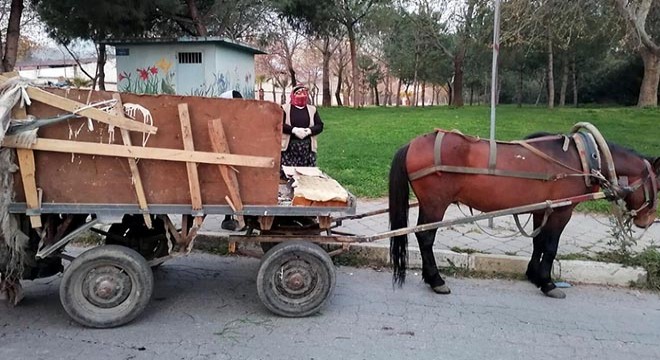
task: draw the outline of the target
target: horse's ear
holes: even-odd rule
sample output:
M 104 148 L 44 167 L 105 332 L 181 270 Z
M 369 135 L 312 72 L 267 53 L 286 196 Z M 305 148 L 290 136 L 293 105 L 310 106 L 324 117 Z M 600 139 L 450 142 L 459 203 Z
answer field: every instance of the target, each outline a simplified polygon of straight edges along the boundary
M 653 167 L 656 174 L 660 176 L 660 157 L 656 157 L 653 163 Z

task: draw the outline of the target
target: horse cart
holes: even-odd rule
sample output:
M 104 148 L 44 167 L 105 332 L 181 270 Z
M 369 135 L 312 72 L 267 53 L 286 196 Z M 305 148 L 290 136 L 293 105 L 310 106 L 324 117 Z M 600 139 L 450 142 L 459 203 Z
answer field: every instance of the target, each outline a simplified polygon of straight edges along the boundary
M 355 198 L 333 179 L 315 169 L 286 169 L 288 180 L 280 180 L 280 161 L 282 110 L 277 104 L 260 101 L 161 95 L 157 96 L 80 90 L 42 89 L 6 75 L 1 76 L 4 110 L 13 109 L 13 113 L 4 115 L 2 140 L 4 200 L 2 211 L 3 226 L 0 241 L 0 271 L 2 275 L 2 291 L 15 304 L 21 297 L 20 279 L 33 279 L 63 272 L 59 296 L 66 312 L 77 322 L 90 327 L 113 327 L 132 321 L 147 306 L 153 290 L 152 268 L 168 259 L 191 251 L 197 233 L 207 215 L 232 214 L 251 240 L 255 235 L 272 236 L 262 247 L 267 250 L 258 273 L 258 294 L 269 309 L 284 316 L 304 316 L 315 312 L 325 303 L 335 284 L 335 271 L 329 254 L 319 246 L 305 240 L 304 234 L 318 234 L 330 231 L 332 214 L 355 214 Z M 102 234 L 103 245 L 93 247 L 74 257 L 64 249 L 67 244 L 88 229 Z M 62 264 L 63 259 L 72 262 L 65 269 Z
M 152 269 L 170 258 L 189 253 L 206 216 L 220 214 L 235 216 L 244 234 L 229 236 L 230 248 L 239 241 L 259 242 L 264 252 L 256 281 L 259 298 L 270 311 L 283 316 L 302 317 L 317 312 L 325 303 L 335 286 L 335 270 L 330 257 L 347 250 L 351 244 L 393 237 L 393 265 L 399 280 L 405 269 L 405 235 L 415 232 L 423 235 L 440 227 L 506 215 L 528 213 L 537 214 L 541 228 L 554 208 L 572 208 L 579 202 L 608 197 L 612 199 L 628 195 L 618 193 L 616 187 L 604 192 L 585 191 L 584 184 L 575 191 L 553 193 L 536 201 L 490 205 L 484 214 L 455 220 L 428 217 L 415 226 L 407 227 L 408 181 L 415 187 L 415 181 L 447 180 L 451 177 L 432 175 L 439 172 L 457 173 L 471 181 L 468 176 L 490 176 L 500 171 L 440 164 L 431 150 L 428 164 L 416 174 L 400 174 L 405 186 L 399 189 L 398 210 L 389 209 L 393 230 L 365 237 L 335 231 L 344 221 L 385 213 L 387 209 L 356 215 L 356 198 L 335 181 L 315 168 L 283 168 L 285 181 L 280 179 L 282 112 L 279 105 L 262 101 L 162 95 L 157 96 L 82 90 L 40 89 L 17 78 L 0 75 L 0 178 L 4 187 L 0 203 L 0 291 L 15 305 L 22 297 L 20 280 L 40 278 L 63 272 L 59 295 L 65 311 L 81 325 L 101 328 L 119 326 L 136 318 L 147 307 L 154 287 Z M 657 188 L 656 171 L 649 168 L 645 176 L 629 174 L 638 184 L 627 192 L 649 192 L 642 199 L 655 211 Z M 102 234 L 104 244 L 90 248 L 74 258 L 66 249 L 66 245 L 87 229 Z M 425 279 L 437 293 L 449 290 L 427 279 L 432 270 L 424 270 Z M 591 174 L 578 170 L 571 185 Z M 519 181 L 545 181 L 549 179 L 524 179 Z M 423 266 L 436 269 L 435 262 Z M 331 249 L 318 244 L 335 244 Z M 529 148 L 525 156 L 535 156 Z M 71 261 L 65 269 L 62 260 Z

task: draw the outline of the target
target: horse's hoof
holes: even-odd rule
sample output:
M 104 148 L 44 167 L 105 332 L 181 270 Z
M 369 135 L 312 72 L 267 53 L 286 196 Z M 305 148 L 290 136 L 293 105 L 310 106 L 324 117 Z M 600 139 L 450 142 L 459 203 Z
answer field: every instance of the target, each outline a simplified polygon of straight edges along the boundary
M 545 295 L 552 298 L 560 299 L 564 299 L 566 296 L 566 294 L 561 290 L 557 288 L 555 288 L 543 293 L 545 294 Z
M 450 288 L 445 284 L 442 285 L 433 287 L 432 288 L 432 289 L 435 293 L 440 294 L 447 295 L 445 294 L 450 294 L 451 292 Z

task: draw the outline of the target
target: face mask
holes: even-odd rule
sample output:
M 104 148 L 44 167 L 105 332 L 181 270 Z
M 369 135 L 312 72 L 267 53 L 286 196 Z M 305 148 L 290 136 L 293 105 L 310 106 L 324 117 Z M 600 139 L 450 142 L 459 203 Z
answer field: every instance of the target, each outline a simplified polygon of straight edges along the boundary
M 293 93 L 292 92 L 290 101 L 292 105 L 302 107 L 306 105 L 307 105 L 308 93 L 304 90 L 300 91 L 300 90 L 295 93 Z

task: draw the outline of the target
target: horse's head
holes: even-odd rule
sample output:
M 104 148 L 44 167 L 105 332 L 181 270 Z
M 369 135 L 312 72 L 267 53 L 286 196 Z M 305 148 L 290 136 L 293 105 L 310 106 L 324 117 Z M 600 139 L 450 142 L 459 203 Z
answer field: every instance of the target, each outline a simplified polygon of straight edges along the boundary
M 626 204 L 627 209 L 630 211 L 633 218 L 633 222 L 637 227 L 644 228 L 648 227 L 655 221 L 658 202 L 658 193 L 660 190 L 660 158 L 655 158 L 652 165 L 648 160 L 644 159 L 644 168 L 638 176 L 631 176 L 629 184 L 623 187 L 624 191 L 621 195 Z

